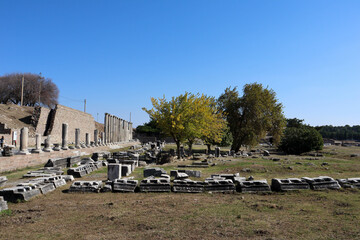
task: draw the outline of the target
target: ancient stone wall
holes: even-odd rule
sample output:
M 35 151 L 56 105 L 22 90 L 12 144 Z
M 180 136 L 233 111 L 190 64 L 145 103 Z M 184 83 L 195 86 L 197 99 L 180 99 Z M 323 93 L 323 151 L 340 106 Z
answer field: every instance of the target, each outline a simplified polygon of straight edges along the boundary
M 50 133 L 51 137 L 53 143 L 61 143 L 62 137 L 62 124 L 67 122 L 68 126 L 68 142 L 75 142 L 75 129 L 78 128 L 80 129 L 80 141 L 85 143 L 85 136 L 87 132 L 91 140 L 94 140 L 95 121 L 92 115 L 81 111 L 77 110 L 61 105 L 56 105 L 56 111 L 54 121 L 52 129 Z
M 50 111 L 51 110 L 45 107 L 41 107 L 40 110 L 40 114 L 38 112 L 38 111 L 34 114 L 38 115 L 39 114 L 37 117 L 38 119 L 36 127 L 35 125 L 36 133 L 42 134 L 41 135 L 43 136 L 45 132 L 46 128 L 46 126 L 48 118 Z

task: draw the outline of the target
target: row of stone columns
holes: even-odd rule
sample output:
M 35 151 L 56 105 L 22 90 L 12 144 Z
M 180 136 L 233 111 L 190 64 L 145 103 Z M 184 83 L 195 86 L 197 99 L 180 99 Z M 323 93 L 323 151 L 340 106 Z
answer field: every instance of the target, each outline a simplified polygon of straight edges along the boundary
M 132 123 L 107 113 L 105 113 L 104 125 L 105 131 L 105 143 L 107 144 L 130 141 L 132 138 Z
M 85 133 L 85 144 L 80 144 L 80 129 L 78 128 L 75 129 L 75 146 L 68 146 L 68 124 L 63 122 L 62 127 L 62 134 L 61 149 L 59 144 L 54 144 L 55 146 L 52 150 L 51 145 L 51 135 L 48 135 L 44 141 L 44 147 L 45 148 L 41 149 L 41 135 L 36 133 L 35 138 L 36 142 L 35 149 L 31 152 L 36 153 L 47 152 L 64 150 L 73 149 L 87 148 L 95 146 L 105 146 L 105 133 L 101 131 L 101 139 L 98 138 L 98 131 L 96 128 L 94 131 L 94 142 L 92 146 L 90 143 L 90 137 L 89 133 Z M 20 149 L 19 154 L 25 155 L 30 153 L 28 149 L 28 129 L 29 128 L 25 127 L 20 130 Z

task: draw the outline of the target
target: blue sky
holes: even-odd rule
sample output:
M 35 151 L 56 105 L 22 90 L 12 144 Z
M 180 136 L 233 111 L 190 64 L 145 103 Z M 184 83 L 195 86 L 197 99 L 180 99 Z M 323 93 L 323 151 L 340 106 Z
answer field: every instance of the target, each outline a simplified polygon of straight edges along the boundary
M 83 99 L 87 99 L 87 111 L 102 123 L 105 111 L 129 121 L 130 111 L 135 126 L 148 121 L 148 115 L 140 109 L 151 106 L 150 97 L 165 97 L 170 98 L 186 92 L 201 93 L 217 97 L 229 86 L 242 88 L 245 83 L 258 82 L 273 89 L 284 106 L 285 116 L 289 118 L 297 117 L 312 125 L 360 125 L 360 1 L 312 1 L 285 1 L 266 0 L 232 1 L 228 0 L 136 1 L 78 1 L 53 0 L 36 1 L 0 0 L 0 75 L 15 72 L 41 73 L 55 82 L 60 90 L 59 103 L 83 111 Z

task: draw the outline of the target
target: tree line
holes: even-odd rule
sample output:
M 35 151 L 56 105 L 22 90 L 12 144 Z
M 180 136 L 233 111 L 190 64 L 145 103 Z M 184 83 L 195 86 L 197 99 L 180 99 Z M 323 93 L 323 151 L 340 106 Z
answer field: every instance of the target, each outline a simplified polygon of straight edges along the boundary
M 360 125 L 348 126 L 350 125 L 340 126 L 336 126 L 327 125 L 323 126 L 315 127 L 320 130 L 319 131 L 323 138 L 326 138 L 338 140 L 356 140 L 360 141 Z
M 20 104 L 21 100 L 22 84 L 22 79 L 24 79 L 23 90 L 23 106 L 34 106 L 39 105 L 46 106 L 52 108 L 57 104 L 58 100 L 59 91 L 58 87 L 54 84 L 50 78 L 46 78 L 40 75 L 42 74 L 24 73 L 13 73 L 0 76 L 0 103 L 3 104 L 11 103 L 16 104 Z
M 234 88 L 228 88 L 217 98 L 207 96 L 203 94 L 199 94 L 185 93 L 167 100 L 165 97 L 156 99 L 152 98 L 152 109 L 142 108 L 150 115 L 150 122 L 137 128 L 137 131 L 149 133 L 154 132 L 160 132 L 173 138 L 177 146 L 177 153 L 180 158 L 180 144 L 187 144 L 191 153 L 192 145 L 196 139 L 201 139 L 207 145 L 209 150 L 211 145 L 231 145 L 231 150 L 238 152 L 242 146 L 251 148 L 255 146 L 268 135 L 272 135 L 272 144 L 280 147 L 282 136 L 287 123 L 283 111 L 283 106 L 278 100 L 274 91 L 257 83 L 253 83 L 244 85 L 241 94 L 236 87 Z

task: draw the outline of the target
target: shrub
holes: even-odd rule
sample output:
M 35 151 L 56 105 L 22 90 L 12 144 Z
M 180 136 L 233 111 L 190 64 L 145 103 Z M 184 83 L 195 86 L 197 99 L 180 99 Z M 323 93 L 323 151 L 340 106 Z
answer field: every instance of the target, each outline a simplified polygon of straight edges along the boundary
M 302 126 L 300 127 L 287 127 L 284 132 L 279 149 L 283 151 L 288 154 L 299 154 L 310 151 L 315 150 L 321 150 L 323 146 L 323 139 L 321 135 L 315 128 L 308 126 Z

